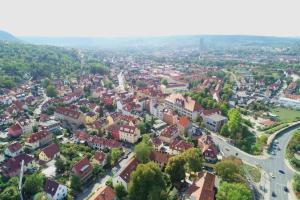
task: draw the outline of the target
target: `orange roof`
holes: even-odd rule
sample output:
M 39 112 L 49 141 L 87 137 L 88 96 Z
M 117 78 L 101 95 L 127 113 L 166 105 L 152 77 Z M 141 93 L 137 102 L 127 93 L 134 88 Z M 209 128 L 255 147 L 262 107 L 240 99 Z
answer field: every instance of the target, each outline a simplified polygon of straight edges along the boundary
M 92 195 L 89 199 L 90 200 L 114 200 L 116 197 L 116 195 L 112 188 L 108 186 L 105 186 L 101 188 Z
M 182 116 L 181 118 L 180 116 L 179 123 L 180 125 L 184 127 L 187 127 L 188 126 L 190 122 L 188 118 L 184 116 Z

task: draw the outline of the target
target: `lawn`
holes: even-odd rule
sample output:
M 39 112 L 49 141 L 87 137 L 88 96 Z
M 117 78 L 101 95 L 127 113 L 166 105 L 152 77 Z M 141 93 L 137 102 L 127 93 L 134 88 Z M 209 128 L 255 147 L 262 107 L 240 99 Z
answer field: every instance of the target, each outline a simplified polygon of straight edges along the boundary
M 288 108 L 284 108 L 278 107 L 279 108 L 275 108 L 271 110 L 272 113 L 278 116 L 280 121 L 282 122 L 293 121 L 297 119 L 297 117 L 298 117 L 300 121 L 300 111 L 293 110 Z
M 256 183 L 260 182 L 261 177 L 261 173 L 259 169 L 259 168 L 248 165 L 244 163 L 243 166 L 245 172 L 251 176 L 252 180 Z

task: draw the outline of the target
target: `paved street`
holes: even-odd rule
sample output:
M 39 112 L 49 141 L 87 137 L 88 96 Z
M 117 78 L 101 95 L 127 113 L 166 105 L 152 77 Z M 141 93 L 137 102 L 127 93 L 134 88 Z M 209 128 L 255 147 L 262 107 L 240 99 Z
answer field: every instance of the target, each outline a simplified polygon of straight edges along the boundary
M 267 194 L 265 194 L 265 199 L 280 200 L 285 200 L 290 198 L 288 193 L 283 190 L 284 186 L 288 186 L 288 183 L 292 178 L 295 172 L 290 168 L 286 164 L 285 159 L 284 152 L 288 143 L 296 129 L 300 127 L 300 125 L 290 130 L 284 131 L 282 135 L 278 139 L 278 145 L 281 149 L 280 151 L 276 150 L 276 155 L 260 156 L 255 156 L 248 154 L 229 144 L 227 141 L 215 134 L 212 135 L 216 144 L 220 146 L 220 151 L 225 155 L 223 156 L 228 156 L 233 155 L 238 157 L 245 162 L 250 164 L 259 166 L 264 171 L 263 176 L 261 183 L 266 189 Z M 278 170 L 283 170 L 286 174 L 281 174 Z M 271 194 L 273 191 L 276 195 L 276 197 L 272 197 Z M 271 178 L 270 174 L 272 174 L 276 177 Z M 291 188 L 288 189 L 291 190 Z

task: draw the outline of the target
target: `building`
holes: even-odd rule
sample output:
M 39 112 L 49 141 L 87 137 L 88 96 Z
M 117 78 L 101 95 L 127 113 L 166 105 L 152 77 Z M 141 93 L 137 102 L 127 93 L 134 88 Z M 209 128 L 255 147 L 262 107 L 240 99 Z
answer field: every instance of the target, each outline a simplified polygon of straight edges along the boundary
M 39 160 L 46 162 L 48 162 L 56 158 L 60 155 L 59 148 L 60 147 L 56 144 L 51 144 L 49 145 L 43 149 L 41 151 L 39 155 Z
M 78 126 L 83 123 L 83 117 L 82 113 L 79 112 L 75 110 L 68 108 L 60 107 L 56 107 L 55 112 L 54 110 L 54 115 L 57 120 L 59 120 L 66 121 L 77 126 Z
M 211 136 L 207 135 L 204 135 L 199 138 L 198 139 L 198 145 L 201 149 L 202 150 L 202 154 L 205 160 L 209 162 L 213 162 L 217 161 L 217 156 L 218 152 L 216 147 Z
M 191 130 L 192 124 L 188 118 L 184 116 L 183 116 L 181 117 L 180 117 L 177 125 L 178 127 L 178 131 L 180 135 L 187 136 L 187 135 L 190 128 Z
M 12 143 L 5 149 L 4 154 L 10 157 L 15 157 L 19 155 L 20 155 L 23 150 L 22 145 L 18 142 L 14 142 Z
M 91 196 L 88 200 L 117 200 L 116 195 L 114 191 L 111 187 L 108 186 L 104 186 L 102 187 Z
M 178 130 L 176 125 L 171 125 L 173 126 L 169 126 L 162 130 L 161 134 L 160 134 L 159 138 L 162 142 L 170 144 L 168 143 L 170 143 L 176 138 L 179 136 Z
M 126 189 L 128 188 L 128 184 L 130 180 L 130 176 L 133 171 L 135 171 L 139 163 L 137 159 L 136 158 L 132 158 L 128 163 L 120 172 L 113 180 L 114 185 L 118 184 L 122 184 Z
M 183 140 L 181 140 L 175 139 L 175 141 L 174 139 L 170 145 L 169 144 L 170 152 L 172 155 L 176 155 L 187 150 L 191 148 L 193 148 L 193 144 L 187 142 Z
M 199 104 L 194 100 L 191 97 L 183 95 L 184 94 L 175 93 L 177 94 L 172 94 L 167 97 L 166 97 L 165 101 L 166 107 L 177 111 L 179 115 L 183 116 L 187 116 L 189 118 L 194 121 L 198 118 L 203 109 L 201 105 Z
M 11 137 L 18 137 L 23 134 L 23 131 L 21 126 L 17 123 L 13 125 L 8 128 L 8 136 Z
M 215 198 L 215 175 L 212 174 L 208 172 L 203 173 L 202 171 L 200 174 L 199 172 L 197 179 L 193 183 L 188 189 L 184 197 L 185 200 L 214 200 Z
M 152 151 L 154 152 L 151 152 L 150 156 L 150 160 L 157 164 L 162 168 L 165 167 L 168 162 L 168 161 L 171 156 L 169 154 L 157 151 Z
M 166 124 L 171 125 L 177 124 L 178 122 L 178 116 L 175 112 L 171 111 L 173 110 L 165 109 L 163 113 L 163 120 Z
M 92 136 L 89 138 L 88 145 L 94 149 L 101 150 L 103 150 L 107 148 L 109 149 L 116 148 L 121 148 L 121 143 L 118 141 L 112 139 L 108 139 L 101 137 L 96 136 Z
M 47 197 L 52 200 L 62 200 L 66 198 L 68 191 L 66 186 L 58 183 L 55 181 L 50 179 L 46 179 L 44 186 L 44 192 L 45 192 Z
M 1 171 L 4 176 L 8 177 L 12 177 L 19 176 L 20 171 L 21 167 L 22 160 L 24 160 L 24 172 L 28 171 L 27 170 L 36 168 L 37 166 L 36 162 L 34 161 L 34 157 L 30 155 L 26 154 L 21 154 L 7 160 L 1 167 Z
M 39 126 L 40 130 L 45 130 L 53 133 L 54 132 L 60 129 L 60 123 L 54 120 L 47 120 L 49 121 L 40 122 Z
M 87 157 L 84 157 L 83 159 L 75 163 L 72 168 L 72 174 L 79 177 L 82 184 L 83 183 L 85 182 L 92 177 L 93 173 L 93 168 Z
M 140 134 L 140 130 L 135 126 L 125 125 L 121 125 L 119 128 L 119 138 L 121 141 L 128 142 L 132 144 L 136 143 L 141 136 Z
M 29 147 L 30 149 L 34 150 L 38 148 L 42 147 L 47 144 L 49 144 L 52 140 L 52 134 L 47 131 L 39 131 L 39 132 L 31 134 L 26 140 L 25 145 Z
M 223 125 L 227 122 L 227 118 L 219 114 L 213 114 L 209 115 L 202 115 L 203 121 L 206 127 L 211 130 L 216 132 L 219 131 L 222 126 Z
M 93 157 L 92 162 L 94 164 L 96 164 L 104 166 L 106 164 L 107 160 L 106 154 L 104 152 L 100 151 L 96 151 Z
M 291 98 L 279 97 L 279 99 L 277 101 L 278 104 L 285 107 L 288 107 L 300 110 L 300 100 L 292 99 Z

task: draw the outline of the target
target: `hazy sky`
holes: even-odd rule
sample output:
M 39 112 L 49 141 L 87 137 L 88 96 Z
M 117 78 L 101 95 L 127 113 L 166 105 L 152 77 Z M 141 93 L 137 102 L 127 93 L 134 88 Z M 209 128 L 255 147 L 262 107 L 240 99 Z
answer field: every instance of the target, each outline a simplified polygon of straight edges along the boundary
M 241 34 L 264 35 L 289 36 L 300 36 L 300 0 L 0 0 L 0 29 L 5 30 L 16 35 L 47 36 L 124 36 L 157 35 L 200 34 Z

